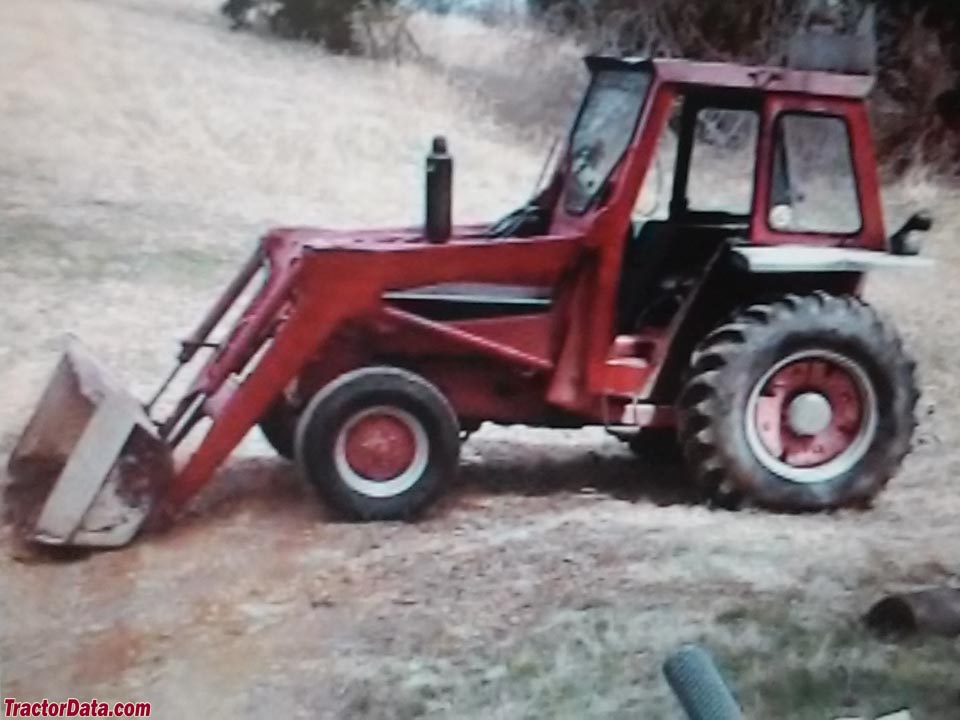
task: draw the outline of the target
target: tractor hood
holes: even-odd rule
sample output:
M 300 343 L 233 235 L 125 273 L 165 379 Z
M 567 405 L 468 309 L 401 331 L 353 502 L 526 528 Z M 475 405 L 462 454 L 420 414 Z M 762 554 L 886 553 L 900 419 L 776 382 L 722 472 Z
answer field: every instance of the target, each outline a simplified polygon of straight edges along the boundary
M 361 247 L 365 245 L 418 244 L 427 244 L 427 240 L 422 227 L 407 227 L 372 229 L 341 229 L 306 227 L 286 227 L 271 229 L 262 239 L 263 244 L 279 243 L 314 249 Z M 488 224 L 472 224 L 453 227 L 452 241 L 474 239 L 487 236 Z

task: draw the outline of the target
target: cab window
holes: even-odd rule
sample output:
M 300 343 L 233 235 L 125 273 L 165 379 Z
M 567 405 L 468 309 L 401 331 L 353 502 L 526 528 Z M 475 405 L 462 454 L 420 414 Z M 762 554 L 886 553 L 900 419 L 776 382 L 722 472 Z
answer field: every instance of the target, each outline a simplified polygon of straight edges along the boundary
M 712 108 L 704 108 L 697 113 L 695 133 L 691 150 L 689 175 L 686 191 L 686 207 L 689 212 L 718 212 L 746 216 L 751 214 L 759 121 L 757 113 L 751 110 Z
M 565 210 L 575 216 L 586 212 L 629 146 L 651 83 L 651 74 L 645 70 L 601 70 L 594 77 L 571 137 L 571 167 L 565 190 Z
M 861 229 L 862 223 L 848 127 L 841 117 L 800 113 L 783 113 L 775 121 L 772 183 L 768 213 L 768 224 L 774 231 L 828 234 L 853 234 Z

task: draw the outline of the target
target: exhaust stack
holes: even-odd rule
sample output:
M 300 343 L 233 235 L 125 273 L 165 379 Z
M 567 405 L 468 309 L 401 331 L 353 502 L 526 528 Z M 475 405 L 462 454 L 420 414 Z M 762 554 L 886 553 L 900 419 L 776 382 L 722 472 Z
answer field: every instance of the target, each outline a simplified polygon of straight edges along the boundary
M 425 233 L 428 240 L 433 243 L 444 243 L 450 238 L 452 227 L 452 185 L 453 159 L 448 153 L 446 139 L 440 135 L 433 138 L 431 150 L 426 159 L 425 196 Z

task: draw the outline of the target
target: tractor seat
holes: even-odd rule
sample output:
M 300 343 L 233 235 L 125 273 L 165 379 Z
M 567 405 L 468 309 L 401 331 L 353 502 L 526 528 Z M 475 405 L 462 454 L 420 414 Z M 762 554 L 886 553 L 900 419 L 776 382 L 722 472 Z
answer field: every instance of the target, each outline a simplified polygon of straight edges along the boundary
M 550 287 L 465 282 L 461 283 L 444 283 L 386 292 L 383 299 L 402 309 L 436 320 L 451 320 L 510 315 L 521 315 L 547 312 L 550 308 L 552 291 Z

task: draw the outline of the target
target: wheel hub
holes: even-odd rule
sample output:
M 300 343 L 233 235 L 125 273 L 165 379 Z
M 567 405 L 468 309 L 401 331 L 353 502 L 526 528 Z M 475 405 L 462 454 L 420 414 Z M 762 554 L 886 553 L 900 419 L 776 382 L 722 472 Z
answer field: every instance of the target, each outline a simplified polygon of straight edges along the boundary
M 814 436 L 828 428 L 832 422 L 833 412 L 829 400 L 822 394 L 815 392 L 805 392 L 796 396 L 789 404 L 787 410 L 787 416 L 790 428 L 797 436 Z
M 413 431 L 400 417 L 382 412 L 375 412 L 363 416 L 352 423 L 346 431 L 345 454 L 346 461 L 355 472 L 365 479 L 379 481 L 387 481 L 399 476 L 413 463 L 416 453 L 416 441 Z
M 804 483 L 826 482 L 850 469 L 867 451 L 874 435 L 877 421 L 876 398 L 871 381 L 863 368 L 848 357 L 826 350 L 811 350 L 793 354 L 776 364 L 756 384 L 750 395 L 745 420 L 747 439 L 758 461 L 772 471 L 789 480 Z

